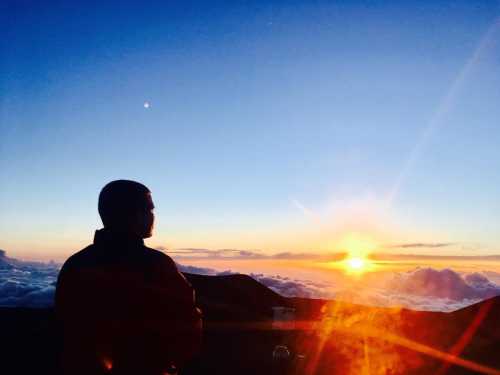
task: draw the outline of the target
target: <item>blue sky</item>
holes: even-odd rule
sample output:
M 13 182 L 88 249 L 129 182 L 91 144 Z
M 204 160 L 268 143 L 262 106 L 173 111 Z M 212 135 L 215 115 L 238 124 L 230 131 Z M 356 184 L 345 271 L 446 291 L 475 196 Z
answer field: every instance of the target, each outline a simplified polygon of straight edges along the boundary
M 444 252 L 499 254 L 500 200 L 497 187 L 500 182 L 500 44 L 499 3 L 494 1 L 398 2 L 367 1 L 331 2 L 110 2 L 32 3 L 21 0 L 1 4 L 0 121 L 0 248 L 25 256 L 68 255 L 91 240 L 92 231 L 100 226 L 96 210 L 97 193 L 106 182 L 119 178 L 136 179 L 151 187 L 157 208 L 158 229 L 150 244 L 174 247 L 259 248 L 268 251 L 334 250 L 336 240 L 350 230 L 387 242 L 454 242 L 457 246 Z M 405 169 L 397 193 L 388 205 L 387 198 Z

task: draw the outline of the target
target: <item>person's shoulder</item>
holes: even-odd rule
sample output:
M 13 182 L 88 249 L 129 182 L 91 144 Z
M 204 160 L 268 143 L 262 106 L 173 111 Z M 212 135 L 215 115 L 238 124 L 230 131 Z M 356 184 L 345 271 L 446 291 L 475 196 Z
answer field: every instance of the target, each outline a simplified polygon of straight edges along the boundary
M 162 251 L 148 247 L 145 246 L 147 253 L 152 259 L 159 261 L 171 262 L 174 263 L 174 260 L 173 262 L 172 258 Z
M 92 251 L 94 245 L 89 245 L 70 256 L 64 263 L 62 267 L 63 269 L 74 268 L 82 266 L 86 264 L 88 260 L 91 256 L 93 252 Z
M 164 266 L 168 266 L 170 268 L 177 269 L 176 265 L 172 258 L 163 252 L 155 249 L 144 246 L 148 255 L 153 263 Z

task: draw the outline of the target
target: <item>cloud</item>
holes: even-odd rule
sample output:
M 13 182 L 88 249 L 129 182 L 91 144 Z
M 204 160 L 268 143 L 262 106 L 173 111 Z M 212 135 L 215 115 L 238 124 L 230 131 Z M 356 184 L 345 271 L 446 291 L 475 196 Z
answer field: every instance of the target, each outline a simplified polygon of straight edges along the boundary
M 59 270 L 59 266 L 52 263 L 25 262 L 6 257 L 4 250 L 0 256 L 0 306 L 46 307 L 53 305 L 55 289 L 55 284 Z
M 214 269 L 210 268 L 198 267 L 189 265 L 185 265 L 177 263 L 177 267 L 180 272 L 181 272 L 204 275 L 216 275 L 217 271 Z
M 388 287 L 396 293 L 402 293 L 413 296 L 432 297 L 447 299 L 454 301 L 484 299 L 498 295 L 500 295 L 500 286 L 494 284 L 487 279 L 487 277 L 479 273 L 468 274 L 464 277 L 460 274 L 450 269 L 437 270 L 432 268 L 418 268 L 414 270 L 403 274 L 396 274 Z
M 178 263 L 176 263 L 177 267 L 180 272 L 187 273 L 202 275 L 215 276 L 228 275 L 233 274 L 237 274 L 237 272 L 234 272 L 230 270 L 220 271 L 217 270 L 212 268 L 204 267 L 199 267 L 190 265 L 186 265 Z
M 337 261 L 345 258 L 347 252 L 317 252 L 313 251 L 301 252 L 296 252 L 284 251 L 272 254 L 259 250 L 233 249 L 182 248 L 169 250 L 161 246 L 157 246 L 156 249 L 165 252 L 173 257 L 187 263 L 191 259 L 197 259 L 218 260 L 223 259 L 240 260 L 257 259 L 281 260 L 312 260 L 324 262 Z M 380 252 L 370 253 L 370 258 L 374 260 L 423 260 L 427 259 L 460 260 L 500 260 L 500 255 L 471 255 L 467 256 L 457 255 L 442 255 L 416 254 Z M 435 249 L 458 245 L 454 243 L 437 242 L 433 243 L 414 242 L 416 243 L 409 243 L 382 245 L 378 249 L 420 249 L 422 248 Z
M 403 307 L 415 310 L 442 311 L 453 311 L 500 294 L 500 286 L 491 281 L 484 273 L 461 274 L 451 269 L 417 268 L 408 272 L 391 274 L 386 281 L 378 285 L 360 285 L 353 287 L 346 287 L 340 284 L 335 290 L 335 299 L 367 305 L 390 307 Z
M 216 259 L 224 258 L 237 259 L 262 259 L 268 257 L 264 255 L 258 250 L 230 249 L 220 249 L 192 248 L 185 248 L 175 249 L 168 251 L 163 246 L 159 246 L 155 249 L 162 251 L 169 252 L 167 253 L 177 258 L 193 258 Z
M 52 306 L 54 302 L 55 288 L 54 286 L 48 286 L 34 287 L 30 285 L 19 285 L 14 290 L 8 285 L 0 285 L 0 306 L 12 306 L 35 307 L 48 307 Z
M 451 269 L 417 268 L 411 271 L 400 273 L 389 273 L 385 275 L 386 279 L 381 279 L 383 275 L 375 275 L 371 278 L 354 282 L 348 279 L 337 278 L 324 281 L 311 280 L 285 274 L 266 274 L 257 272 L 249 274 L 254 279 L 285 297 L 294 297 L 340 299 L 355 303 L 379 306 L 400 306 L 420 310 L 451 311 L 490 297 L 500 294 L 500 274 L 492 271 L 477 272 L 465 274 Z M 8 258 L 3 251 L 0 255 L 0 306 L 12 306 L 43 307 L 52 305 L 59 266 L 51 263 L 26 262 Z M 239 273 L 234 270 L 220 270 L 181 263 L 177 267 L 183 272 L 206 275 L 225 275 Z M 274 255 L 272 259 L 289 259 L 289 257 L 305 258 L 306 254 L 281 253 Z M 222 252 L 244 257 L 252 257 L 255 253 L 245 254 L 238 250 L 227 249 Z
M 322 298 L 333 297 L 332 293 L 328 291 L 329 285 L 325 283 L 316 282 L 309 280 L 292 279 L 288 277 L 279 275 L 267 275 L 260 273 L 250 273 L 250 276 L 257 281 L 273 290 L 279 294 L 286 297 Z M 199 267 L 189 265 L 177 264 L 178 269 L 182 272 L 205 275 L 220 276 L 234 274 L 238 273 L 231 270 L 219 271 L 211 268 Z
M 260 250 L 232 249 L 221 249 L 191 248 L 184 248 L 169 250 L 161 246 L 157 246 L 156 249 L 162 251 L 175 258 L 184 261 L 189 261 L 189 259 L 212 259 L 216 260 L 223 259 L 240 260 L 257 259 L 268 259 L 305 260 L 313 260 L 330 261 L 339 260 L 346 256 L 343 252 L 332 253 L 296 252 L 290 252 L 286 251 L 273 254 L 266 254 Z
M 457 244 L 453 243 L 449 243 L 445 242 L 441 243 L 440 242 L 436 243 L 428 243 L 419 242 L 415 243 L 408 243 L 394 244 L 388 245 L 385 247 L 390 248 L 404 248 L 402 249 L 411 248 L 436 248 L 447 247 L 452 246 Z
M 329 285 L 308 280 L 292 279 L 278 275 L 268 275 L 251 273 L 250 276 L 262 284 L 273 290 L 279 294 L 286 297 L 320 298 L 329 298 L 333 297 L 333 293 L 329 289 Z
M 361 299 L 356 302 L 378 306 L 392 307 L 397 306 L 415 310 L 432 311 L 440 311 L 445 312 L 454 311 L 480 301 L 480 299 L 471 299 L 453 300 L 445 298 L 441 298 L 424 296 L 418 296 L 407 294 L 400 294 L 388 291 L 379 291 L 371 294 L 364 300 Z
M 409 272 L 392 274 L 386 283 L 374 286 L 370 283 L 350 285 L 337 282 L 320 282 L 287 277 L 279 275 L 267 275 L 259 273 L 250 274 L 250 276 L 271 289 L 286 297 L 320 298 L 342 300 L 360 304 L 391 307 L 398 306 L 418 310 L 441 311 L 451 311 L 459 309 L 477 302 L 500 294 L 500 285 L 496 285 L 482 273 L 475 273 L 462 275 L 451 269 L 439 270 L 431 268 L 418 268 Z

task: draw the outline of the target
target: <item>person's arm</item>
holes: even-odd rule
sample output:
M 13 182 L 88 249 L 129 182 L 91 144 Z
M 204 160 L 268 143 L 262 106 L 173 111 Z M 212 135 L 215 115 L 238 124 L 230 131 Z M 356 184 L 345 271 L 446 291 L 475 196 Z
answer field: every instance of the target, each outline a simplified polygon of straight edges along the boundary
M 154 327 L 162 327 L 160 330 L 169 338 L 173 338 L 173 343 L 176 343 L 172 347 L 178 365 L 191 358 L 199 349 L 201 343 L 202 323 L 202 312 L 196 307 L 195 300 L 195 293 L 193 288 L 183 275 L 179 272 L 175 264 L 171 258 L 162 253 L 157 262 L 155 262 L 155 278 L 157 291 L 163 291 L 162 300 L 167 302 L 166 306 L 162 303 L 169 312 L 167 316 L 174 317 L 174 319 L 165 316 L 165 320 L 156 322 L 152 320 L 148 323 Z
M 155 289 L 163 295 L 163 298 L 169 301 L 168 305 L 170 309 L 179 311 L 188 315 L 192 315 L 193 318 L 197 319 L 201 317 L 199 311 L 196 307 L 195 296 L 195 292 L 193 288 L 183 275 L 179 272 L 175 263 L 168 255 L 161 254 L 154 266 L 154 271 Z
M 63 264 L 63 265 L 58 275 L 55 294 L 55 309 L 58 319 L 62 322 L 67 321 L 68 317 L 72 316 L 75 309 L 74 303 L 75 295 L 79 295 L 78 285 L 75 281 L 74 271 L 70 264 L 70 259 Z

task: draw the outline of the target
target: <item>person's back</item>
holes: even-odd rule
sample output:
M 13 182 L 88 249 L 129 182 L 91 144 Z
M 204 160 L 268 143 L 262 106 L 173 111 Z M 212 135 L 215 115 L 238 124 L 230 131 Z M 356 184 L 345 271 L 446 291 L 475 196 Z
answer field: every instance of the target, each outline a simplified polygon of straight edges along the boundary
M 156 250 L 145 247 L 142 240 L 151 235 L 154 218 L 152 212 L 153 206 L 149 192 L 143 185 L 129 181 L 116 181 L 107 185 L 100 194 L 99 209 L 105 228 L 96 232 L 93 244 L 70 257 L 63 266 L 59 275 L 56 292 L 56 311 L 64 329 L 64 343 L 63 366 L 66 373 L 77 374 L 124 373 L 161 374 L 171 364 L 179 366 L 193 354 L 199 343 L 201 326 L 200 313 L 195 307 L 193 290 L 168 256 Z

